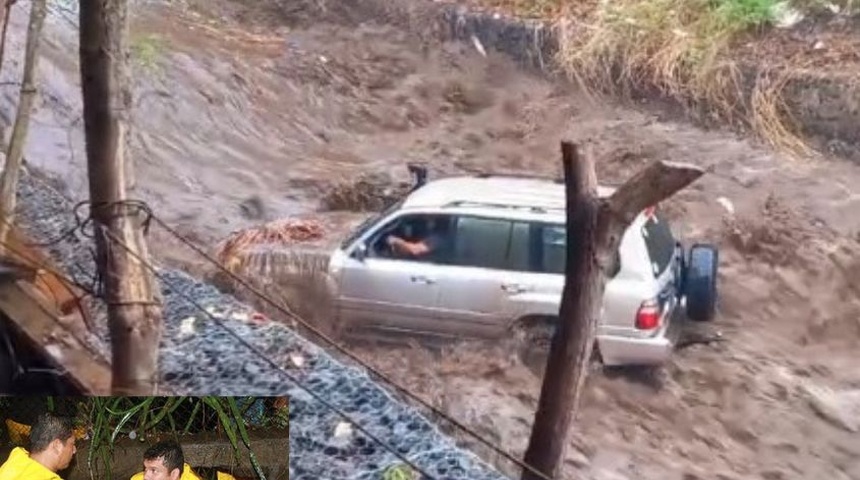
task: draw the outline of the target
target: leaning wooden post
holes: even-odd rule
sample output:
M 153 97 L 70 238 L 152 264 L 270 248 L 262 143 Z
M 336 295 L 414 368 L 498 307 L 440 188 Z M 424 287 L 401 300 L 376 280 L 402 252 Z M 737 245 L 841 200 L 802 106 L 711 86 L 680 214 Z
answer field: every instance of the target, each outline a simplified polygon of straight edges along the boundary
M 162 308 L 158 287 L 148 267 L 149 252 L 141 229 L 140 213 L 127 208 L 127 179 L 131 163 L 127 162 L 125 113 L 121 110 L 127 106 L 124 96 L 123 82 L 127 81 L 122 64 L 126 59 L 127 0 L 81 0 L 79 9 L 80 42 L 79 46 L 88 173 L 92 217 L 94 221 L 99 273 L 103 276 L 112 351 L 112 390 L 115 395 L 141 395 L 157 393 L 159 345 L 162 331 Z
M 637 173 L 607 199 L 598 198 L 594 162 L 588 155 L 580 156 L 576 145 L 563 141 L 561 145 L 567 201 L 567 232 L 575 232 L 567 234 L 565 281 L 559 315 L 560 321 L 551 343 L 542 387 L 529 444 L 525 454 L 525 462 L 549 478 L 556 478 L 567 446 L 571 421 L 577 412 L 598 323 L 605 283 L 613 252 L 618 248 L 624 231 L 642 210 L 670 196 L 700 177 L 705 171 L 696 166 L 657 162 Z M 539 480 L 543 477 L 524 469 L 521 480 Z

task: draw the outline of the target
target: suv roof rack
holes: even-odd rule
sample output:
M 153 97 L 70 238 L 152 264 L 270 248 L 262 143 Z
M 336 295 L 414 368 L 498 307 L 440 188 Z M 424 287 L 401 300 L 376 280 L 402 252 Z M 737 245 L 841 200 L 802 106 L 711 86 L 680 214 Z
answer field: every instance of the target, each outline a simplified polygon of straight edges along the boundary
M 447 203 L 442 208 L 463 207 L 467 207 L 471 206 L 497 208 L 510 209 L 516 209 L 529 210 L 538 213 L 546 213 L 549 211 L 553 211 L 564 210 L 564 208 L 559 208 L 539 206 L 535 206 L 511 204 L 505 204 L 488 202 L 458 200 Z
M 492 178 L 496 177 L 503 178 L 515 178 L 530 179 L 551 181 L 557 183 L 563 183 L 564 179 L 563 178 L 540 175 L 520 173 L 508 173 L 504 172 L 500 173 L 490 172 L 483 172 L 473 175 L 478 178 Z

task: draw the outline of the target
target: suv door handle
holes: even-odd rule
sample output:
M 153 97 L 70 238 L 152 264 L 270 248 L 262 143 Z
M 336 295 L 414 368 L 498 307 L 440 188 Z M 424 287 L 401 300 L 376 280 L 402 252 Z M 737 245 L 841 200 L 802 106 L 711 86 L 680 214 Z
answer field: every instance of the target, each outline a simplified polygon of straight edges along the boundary
M 521 284 L 513 283 L 508 283 L 506 284 L 502 284 L 501 289 L 507 292 L 515 294 L 520 293 L 524 293 L 530 289 L 526 286 Z
M 416 276 L 414 275 L 410 277 L 411 281 L 415 283 L 424 283 L 429 285 L 437 283 L 432 279 L 428 277 L 421 275 Z

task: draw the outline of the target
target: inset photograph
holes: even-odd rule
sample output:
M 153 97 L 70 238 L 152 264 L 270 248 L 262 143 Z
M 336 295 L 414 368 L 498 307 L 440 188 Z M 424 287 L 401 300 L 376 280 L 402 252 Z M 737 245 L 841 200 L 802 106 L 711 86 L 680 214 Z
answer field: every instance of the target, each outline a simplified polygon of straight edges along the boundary
M 12 396 L 0 398 L 0 479 L 7 480 L 283 480 L 289 478 L 289 398 L 283 397 L 91 397 Z

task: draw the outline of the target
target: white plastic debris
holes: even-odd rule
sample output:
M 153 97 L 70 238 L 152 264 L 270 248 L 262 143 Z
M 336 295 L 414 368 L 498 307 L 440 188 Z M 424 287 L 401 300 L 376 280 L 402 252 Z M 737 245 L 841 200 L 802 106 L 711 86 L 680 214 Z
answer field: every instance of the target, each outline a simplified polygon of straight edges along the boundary
M 474 35 L 472 35 L 471 38 L 473 44 L 480 54 L 486 58 L 487 54 L 482 44 L 478 38 Z
M 64 356 L 62 350 L 59 345 L 53 344 L 45 345 L 45 349 L 50 356 L 54 358 L 57 362 L 61 362 L 64 360 Z
M 339 422 L 335 428 L 334 433 L 334 437 L 337 439 L 345 439 L 351 437 L 353 433 L 353 428 L 351 424 L 344 422 Z
M 196 317 L 189 317 L 181 320 L 179 331 L 180 331 L 180 335 L 184 336 L 188 336 L 193 335 L 196 331 L 195 327 Z
M 324 64 L 327 64 L 328 62 L 328 58 L 325 56 L 321 56 L 323 55 L 319 56 L 319 61 Z
M 789 28 L 797 24 L 804 18 L 804 14 L 790 6 L 789 2 L 784 1 L 778 3 L 773 6 L 771 11 L 775 25 L 779 28 Z
M 733 204 L 730 200 L 725 197 L 718 197 L 717 201 L 729 214 L 734 215 L 735 211 Z
M 300 355 L 296 354 L 291 354 L 290 357 L 291 362 L 297 367 L 301 368 L 304 365 L 305 361 L 304 357 Z
M 134 440 L 137 436 L 137 432 L 133 430 L 131 431 L 130 431 L 128 435 L 131 440 Z
M 245 312 L 236 312 L 230 315 L 231 319 L 232 319 L 240 321 L 248 321 L 249 319 L 249 315 Z

